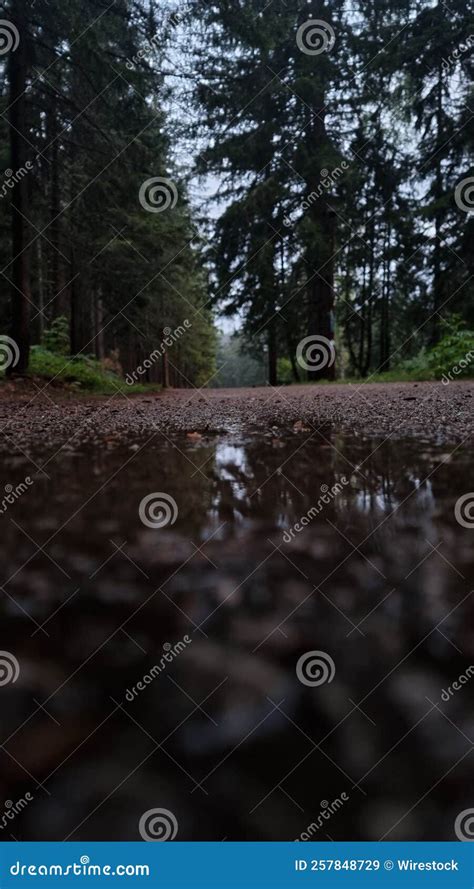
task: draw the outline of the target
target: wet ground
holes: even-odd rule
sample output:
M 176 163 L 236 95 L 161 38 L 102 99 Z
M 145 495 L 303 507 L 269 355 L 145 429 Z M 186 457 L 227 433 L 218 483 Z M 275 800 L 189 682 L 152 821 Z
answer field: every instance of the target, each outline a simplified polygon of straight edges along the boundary
M 474 381 L 451 382 L 447 385 L 437 382 L 412 383 L 308 385 L 222 390 L 174 390 L 163 393 L 135 396 L 133 387 L 123 386 L 124 390 L 109 397 L 76 397 L 39 379 L 35 381 L 20 380 L 0 386 L 0 428 L 5 438 L 28 453 L 32 447 L 53 447 L 72 450 L 87 442 L 102 444 L 107 437 L 114 438 L 138 432 L 145 434 L 158 431 L 162 434 L 198 432 L 209 434 L 259 431 L 271 435 L 276 430 L 292 431 L 294 424 L 304 424 L 316 439 L 322 441 L 322 428 L 329 425 L 341 432 L 395 439 L 410 436 L 441 442 L 465 442 L 474 437 Z
M 24 403 L 1 405 L 9 439 L 2 440 L 0 491 L 9 486 L 1 520 L 1 590 L 0 687 L 2 748 L 0 752 L 0 839 L 138 840 L 141 815 L 159 808 L 182 840 L 454 839 L 457 814 L 473 806 L 474 676 L 474 526 L 467 506 L 461 524 L 454 513 L 458 499 L 472 491 L 472 439 L 465 440 L 470 414 L 449 435 L 443 422 L 421 434 L 365 435 L 348 420 L 318 425 L 301 408 L 298 389 L 285 421 L 243 423 L 230 395 L 213 394 L 217 407 L 195 400 L 210 421 L 188 413 L 183 431 L 147 421 L 147 412 L 171 417 L 170 399 L 139 399 L 140 425 L 116 414 L 117 425 L 90 423 L 87 435 L 59 437 L 56 410 L 74 426 L 82 412 L 104 410 L 96 403 L 30 407 L 35 435 L 24 435 Z M 458 387 L 452 397 L 463 405 L 471 397 L 472 386 Z

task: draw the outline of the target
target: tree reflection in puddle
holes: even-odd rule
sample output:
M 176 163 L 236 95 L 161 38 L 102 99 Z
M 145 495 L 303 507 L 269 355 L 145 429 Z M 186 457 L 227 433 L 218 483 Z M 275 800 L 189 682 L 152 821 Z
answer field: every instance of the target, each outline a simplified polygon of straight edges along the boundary
M 0 757 L 0 780 L 5 801 L 34 797 L 2 832 L 4 839 L 137 839 L 140 815 L 155 807 L 171 810 L 179 822 L 178 839 L 295 839 L 314 823 L 311 839 L 453 839 L 455 815 L 472 804 L 472 688 L 467 681 L 453 694 L 441 696 L 473 663 L 473 530 L 461 527 L 454 518 L 454 502 L 465 492 L 471 461 L 467 449 L 441 449 L 418 442 L 382 442 L 330 434 L 326 446 L 305 435 L 235 437 L 112 442 L 105 448 L 58 455 L 2 518 L 2 648 L 17 657 L 21 673 L 16 683 L 1 687 L 3 752 Z M 143 526 L 138 513 L 143 497 L 164 491 L 178 505 L 176 523 L 154 531 Z M 335 664 L 334 680 L 311 686 L 297 680 L 297 661 L 308 651 L 321 652 Z M 18 485 L 27 471 L 21 457 L 3 461 L 1 485 Z M 144 682 L 155 665 L 186 635 L 193 641 Z M 325 820 L 319 814 L 343 794 L 343 803 Z M 126 690 L 144 686 L 130 701 Z

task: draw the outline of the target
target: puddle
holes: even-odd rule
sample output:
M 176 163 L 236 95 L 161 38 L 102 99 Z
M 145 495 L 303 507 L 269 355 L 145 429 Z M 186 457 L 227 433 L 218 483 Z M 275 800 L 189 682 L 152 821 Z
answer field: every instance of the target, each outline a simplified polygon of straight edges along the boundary
M 45 470 L 37 473 L 21 454 L 3 460 L 0 485 L 14 499 L 0 517 L 2 566 L 1 649 L 15 655 L 21 671 L 16 682 L 0 686 L 2 749 L 0 756 L 0 840 L 138 840 L 140 815 L 153 808 L 169 809 L 178 821 L 178 840 L 293 840 L 304 834 L 314 840 L 454 839 L 454 818 L 472 804 L 474 655 L 474 529 L 460 527 L 453 514 L 457 499 L 468 491 L 472 457 L 466 448 L 435 447 L 421 441 L 389 442 L 333 434 L 327 429 L 327 445 L 306 442 L 306 434 L 237 436 L 123 440 L 112 436 L 99 447 L 34 458 Z M 139 505 L 150 493 L 165 494 L 176 504 L 175 523 L 153 531 L 140 521 Z M 302 657 L 320 651 L 309 664 Z

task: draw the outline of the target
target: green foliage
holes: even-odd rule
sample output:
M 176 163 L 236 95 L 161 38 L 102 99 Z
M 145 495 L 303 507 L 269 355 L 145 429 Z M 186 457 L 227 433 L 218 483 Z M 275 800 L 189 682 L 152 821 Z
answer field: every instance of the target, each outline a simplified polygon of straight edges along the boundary
M 446 378 L 450 380 L 462 377 L 474 377 L 474 330 L 455 329 L 443 337 L 440 341 L 431 351 L 428 356 L 429 365 L 432 369 L 436 378 Z
M 418 354 L 402 361 L 392 370 L 377 375 L 377 380 L 381 382 L 412 381 L 426 381 L 434 379 L 434 373 L 429 360 L 429 353 L 425 346 L 418 353 Z
M 40 346 L 33 346 L 31 352 L 30 373 L 34 376 L 60 384 L 68 384 L 73 389 L 93 392 L 99 394 L 111 394 L 120 390 L 129 391 L 121 378 L 113 373 L 105 371 L 101 363 L 91 356 L 77 356 L 65 359 L 63 355 L 56 354 Z M 134 393 L 147 391 L 147 387 L 138 385 L 133 388 Z
M 291 363 L 288 358 L 279 358 L 277 364 L 277 371 L 278 383 L 282 385 L 288 385 L 294 382 L 292 371 Z
M 68 319 L 64 316 L 60 316 L 54 320 L 48 330 L 44 331 L 43 344 L 45 350 L 60 355 L 69 355 L 70 343 L 69 324 Z
M 228 0 L 222 3 L 191 0 L 196 41 L 189 39 L 186 49 L 194 50 L 195 96 L 200 112 L 197 130 L 208 139 L 204 152 L 199 145 L 199 170 L 219 178 L 223 211 L 215 223 L 210 254 L 215 280 L 215 303 L 243 320 L 242 332 L 249 344 L 266 336 L 284 358 L 294 357 L 297 344 L 305 335 L 333 333 L 332 290 L 336 295 L 337 341 L 347 351 L 348 361 L 338 361 L 338 369 L 359 377 L 433 378 L 434 370 L 420 350 L 440 340 L 440 307 L 460 311 L 472 329 L 474 322 L 473 240 L 474 222 L 455 199 L 457 185 L 472 174 L 472 51 L 466 51 L 474 23 L 472 2 L 451 0 L 448 16 L 442 3 L 396 0 L 348 4 L 341 0 L 285 0 L 284 4 L 262 0 Z M 330 52 L 308 53 L 298 48 L 297 31 L 309 19 L 324 20 L 336 35 Z M 407 357 L 410 365 L 396 365 Z
M 466 329 L 460 316 L 454 314 L 448 321 L 442 323 L 442 338 L 433 348 L 429 349 L 423 347 L 415 357 L 400 362 L 393 370 L 369 376 L 366 382 L 393 382 L 456 379 L 474 377 L 474 331 Z
M 61 4 L 39 0 L 24 5 L 28 15 L 22 42 L 35 49 L 28 61 L 28 87 L 22 131 L 31 168 L 28 173 L 28 229 L 24 237 L 31 245 L 28 265 L 31 344 L 41 342 L 47 352 L 57 355 L 95 353 L 97 358 L 115 353 L 125 373 L 132 371 L 162 342 L 164 328 L 176 329 L 187 317 L 193 330 L 170 353 L 170 385 L 195 385 L 208 380 L 215 370 L 215 349 L 212 316 L 203 307 L 208 301 L 207 280 L 203 272 L 183 175 L 172 162 L 173 147 L 165 111 L 168 90 L 163 73 L 167 48 L 162 33 L 172 5 L 120 0 L 107 10 L 96 0 L 62 0 Z M 5 270 L 12 258 L 10 200 L 0 200 L 0 263 Z M 18 168 L 8 153 L 8 115 L 0 113 L 0 168 Z M 14 315 L 6 298 L 0 305 L 0 328 L 11 331 Z M 12 105 L 7 78 L 0 96 L 0 112 Z M 48 332 L 42 337 L 40 305 Z M 158 181 L 164 187 L 156 196 L 152 185 Z M 159 379 L 161 367 L 158 363 L 151 378 Z M 164 210 L 155 213 L 154 200 Z M 43 239 L 35 233 L 49 232 Z
M 183 367 L 188 381 L 192 381 L 193 385 L 198 386 L 214 385 L 214 379 L 216 371 L 216 342 L 217 336 L 208 312 L 197 307 L 196 313 L 192 317 L 192 327 L 189 332 L 180 342 L 180 363 Z

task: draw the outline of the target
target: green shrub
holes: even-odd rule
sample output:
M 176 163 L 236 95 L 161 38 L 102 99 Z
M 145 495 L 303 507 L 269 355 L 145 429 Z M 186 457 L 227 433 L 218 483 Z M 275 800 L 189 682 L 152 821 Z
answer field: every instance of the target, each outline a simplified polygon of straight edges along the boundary
M 277 364 L 277 373 L 278 383 L 281 385 L 286 384 L 290 384 L 294 382 L 292 372 L 291 361 L 287 358 L 283 357 L 278 359 Z
M 45 350 L 58 355 L 68 355 L 70 351 L 70 341 L 69 324 L 68 319 L 64 316 L 60 316 L 51 323 L 50 328 L 44 332 L 43 339 L 43 346 Z
M 105 371 L 101 364 L 94 357 L 81 355 L 74 357 L 66 358 L 62 355 L 53 353 L 41 346 L 33 346 L 31 351 L 29 372 L 33 375 L 41 377 L 50 381 L 56 381 L 60 383 L 66 383 L 79 390 L 92 391 L 103 393 L 112 393 L 120 389 L 126 389 L 123 379 L 111 372 Z
M 452 315 L 448 322 L 443 322 L 442 337 L 436 346 L 430 349 L 423 348 L 416 356 L 401 362 L 391 371 L 377 375 L 377 380 L 381 382 L 419 380 L 453 380 L 460 377 L 474 377 L 474 331 L 465 329 L 463 320 L 458 316 Z
M 445 380 L 453 380 L 460 377 L 474 377 L 474 331 L 462 329 L 458 326 L 443 337 L 440 341 L 428 354 L 428 360 L 436 378 Z
M 144 393 L 157 390 L 159 386 L 151 384 L 134 384 L 132 394 L 130 388 L 126 384 L 123 377 L 102 362 L 98 361 L 94 356 L 81 354 L 73 357 L 68 357 L 63 354 L 54 353 L 39 345 L 33 345 L 31 349 L 28 375 L 46 380 L 53 384 L 61 385 L 80 392 L 92 392 L 98 394 L 113 394 L 120 391 L 127 395 Z M 0 382 L 5 381 L 5 374 L 0 374 Z

